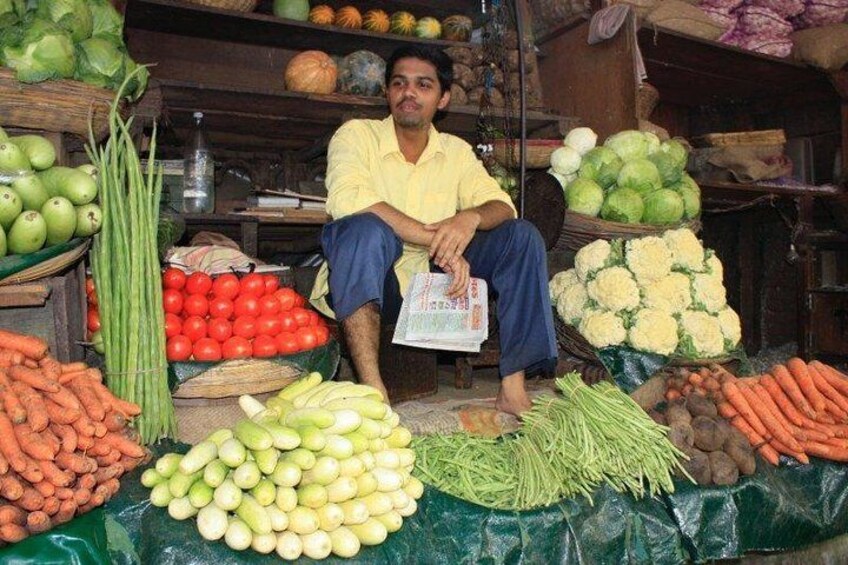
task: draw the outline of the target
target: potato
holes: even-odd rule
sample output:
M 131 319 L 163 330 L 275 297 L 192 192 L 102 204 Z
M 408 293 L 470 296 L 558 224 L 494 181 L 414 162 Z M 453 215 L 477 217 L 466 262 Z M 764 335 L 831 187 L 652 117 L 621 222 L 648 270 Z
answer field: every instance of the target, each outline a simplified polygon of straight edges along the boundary
M 667 423 L 665 416 L 661 413 L 655 410 L 649 410 L 648 414 L 657 424 L 665 426 Z
M 457 84 L 451 84 L 451 103 L 454 105 L 468 105 L 468 99 L 467 95 L 465 91 L 462 87 Z
M 693 447 L 694 443 L 694 432 L 692 428 L 689 424 L 677 422 L 670 427 L 670 428 L 668 437 L 672 444 L 680 450 L 685 452 Z
M 471 49 L 467 47 L 453 46 L 444 50 L 447 55 L 451 58 L 453 62 L 462 64 L 468 67 L 474 67 L 477 63 L 477 59 Z
M 683 467 L 699 485 L 708 485 L 712 483 L 712 474 L 709 457 L 707 454 L 700 450 L 692 448 L 686 452 L 690 460 L 681 462 Z
M 476 86 L 474 73 L 471 68 L 460 63 L 453 64 L 454 82 L 465 90 L 468 91 Z
M 756 469 L 756 459 L 753 450 L 750 445 L 743 446 L 729 441 L 725 443 L 723 451 L 734 461 L 742 475 L 752 475 Z
M 694 440 L 695 446 L 707 452 L 716 451 L 721 449 L 727 437 L 728 431 L 717 423 L 714 419 L 703 416 L 698 416 L 692 419 L 691 425 L 694 432 Z
M 730 445 L 737 445 L 740 447 L 752 450 L 752 447 L 749 441 L 743 433 L 735 427 L 729 424 L 729 434 L 723 447 L 726 448 Z
M 687 398 L 686 407 L 689 412 L 693 417 L 700 416 L 704 416 L 714 418 L 718 415 L 716 406 L 713 401 L 701 395 L 692 395 Z
M 666 411 L 666 419 L 670 426 L 679 423 L 689 425 L 692 419 L 691 415 L 685 407 L 684 402 L 675 402 L 670 403 L 670 404 Z
M 709 464 L 711 471 L 712 480 L 717 485 L 731 485 L 737 483 L 739 476 L 739 469 L 733 459 L 725 453 L 721 451 L 715 451 L 709 454 Z

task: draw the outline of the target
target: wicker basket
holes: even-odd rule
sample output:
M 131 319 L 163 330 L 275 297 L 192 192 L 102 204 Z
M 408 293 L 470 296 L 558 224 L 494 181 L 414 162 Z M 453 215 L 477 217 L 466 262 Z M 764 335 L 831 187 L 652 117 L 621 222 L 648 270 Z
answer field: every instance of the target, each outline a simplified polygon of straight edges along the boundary
M 0 280 L 0 286 L 16 284 L 29 282 L 53 275 L 62 271 L 68 267 L 74 264 L 84 256 L 88 249 L 90 244 L 90 239 L 87 239 L 80 245 L 68 251 L 30 267 L 8 276 Z
M 697 219 L 670 226 L 659 226 L 644 224 L 633 224 L 613 222 L 566 210 L 561 234 L 557 243 L 554 248 L 555 251 L 563 251 L 567 250 L 576 251 L 595 240 L 600 239 L 608 240 L 617 239 L 631 239 L 660 234 L 670 229 L 688 228 L 697 234 L 701 228 L 701 223 Z
M 721 147 L 741 145 L 783 145 L 787 142 L 784 130 L 780 129 L 773 130 L 763 130 L 744 132 L 712 133 L 697 137 L 692 140 L 697 146 L 717 147 Z
M 108 115 L 115 95 L 113 91 L 89 85 L 82 82 L 70 80 L 54 80 L 33 84 L 19 83 L 10 69 L 0 67 L 0 125 L 55 132 L 67 132 L 77 134 L 85 139 L 89 138 L 89 119 L 91 118 L 95 135 L 99 140 L 108 133 Z
M 660 99 L 659 91 L 653 86 L 647 82 L 643 82 L 637 90 L 637 103 L 636 114 L 638 119 L 649 120 Z
M 242 12 L 251 12 L 255 10 L 258 4 L 258 0 L 182 0 L 185 2 L 212 8 Z
M 551 154 L 558 148 L 563 146 L 562 139 L 528 139 L 526 142 L 526 148 L 525 155 L 527 168 L 538 168 L 536 169 L 548 168 L 550 165 Z M 498 163 L 506 167 L 519 165 L 520 145 L 518 140 L 514 140 L 498 139 L 493 142 L 493 155 Z M 509 155 L 508 148 L 512 148 L 512 156 Z
M 301 376 L 302 372 L 298 367 L 266 360 L 252 359 L 236 359 L 219 364 L 180 385 L 173 393 L 173 398 L 194 399 L 218 399 L 238 396 L 242 394 L 258 394 L 280 390 Z

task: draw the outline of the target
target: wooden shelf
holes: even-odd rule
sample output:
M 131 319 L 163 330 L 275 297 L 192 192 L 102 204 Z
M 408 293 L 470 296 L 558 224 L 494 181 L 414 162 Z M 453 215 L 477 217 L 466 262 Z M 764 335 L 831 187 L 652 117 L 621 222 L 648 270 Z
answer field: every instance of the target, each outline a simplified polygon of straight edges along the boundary
M 320 49 L 332 54 L 345 55 L 357 50 L 366 49 L 386 58 L 397 48 L 403 45 L 424 44 L 445 47 L 469 44 L 442 40 L 428 40 L 385 33 L 376 33 L 363 30 L 349 30 L 280 18 L 268 13 L 248 13 L 217 9 L 173 0 L 132 0 L 127 6 L 124 25 L 128 28 L 238 43 L 297 50 Z M 407 0 L 406 2 L 383 2 L 384 5 L 392 5 L 394 10 L 420 5 L 418 9 L 412 11 L 422 15 L 426 12 L 447 15 L 457 12 L 425 8 L 426 3 Z M 451 7 L 474 6 L 474 2 L 453 1 L 444 3 Z
M 441 20 L 448 16 L 457 14 L 467 16 L 476 21 L 486 16 L 480 10 L 481 2 L 473 0 L 440 0 L 436 3 L 432 0 L 369 0 L 361 5 L 354 4 L 363 14 L 369 9 L 382 9 L 390 15 L 394 12 L 403 10 L 411 13 L 418 18 L 426 16 L 431 16 Z M 335 9 L 352 4 L 349 0 L 322 0 L 313 2 L 310 5 L 325 4 Z M 272 13 L 273 0 L 262 0 L 256 11 L 268 14 Z
M 848 195 L 848 191 L 843 188 L 831 185 L 817 186 L 785 186 L 760 183 L 742 184 L 744 183 L 715 181 L 695 179 L 702 190 L 702 197 L 705 202 L 747 202 L 763 196 L 770 195 L 787 198 L 795 198 L 809 196 L 817 198 L 833 198 Z

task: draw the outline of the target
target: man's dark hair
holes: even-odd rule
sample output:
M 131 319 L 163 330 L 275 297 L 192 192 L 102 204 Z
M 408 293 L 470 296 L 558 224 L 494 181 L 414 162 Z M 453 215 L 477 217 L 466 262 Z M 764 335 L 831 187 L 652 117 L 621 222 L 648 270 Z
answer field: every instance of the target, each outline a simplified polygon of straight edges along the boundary
M 394 67 L 398 60 L 406 58 L 415 58 L 429 62 L 434 65 L 442 93 L 449 91 L 453 81 L 453 63 L 449 56 L 440 49 L 431 46 L 421 45 L 409 45 L 398 48 L 394 51 L 386 62 L 385 80 L 386 88 L 388 88 L 394 71 Z

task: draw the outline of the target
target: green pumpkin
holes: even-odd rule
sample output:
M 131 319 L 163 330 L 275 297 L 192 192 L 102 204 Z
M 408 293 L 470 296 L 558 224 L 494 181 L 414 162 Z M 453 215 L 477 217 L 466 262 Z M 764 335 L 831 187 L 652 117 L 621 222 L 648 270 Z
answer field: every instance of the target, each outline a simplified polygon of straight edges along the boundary
M 441 24 L 443 39 L 451 41 L 457 41 L 464 42 L 469 41 L 473 27 L 472 21 L 469 17 L 461 15 L 453 15 L 444 19 Z
M 309 19 L 310 9 L 309 0 L 274 0 L 273 5 L 273 14 L 278 17 L 291 19 L 299 21 L 306 21 Z
M 399 11 L 392 14 L 390 21 L 390 32 L 400 35 L 411 36 L 415 34 L 416 28 L 416 18 L 411 13 L 403 11 Z
M 360 50 L 352 53 L 343 58 L 338 64 L 338 76 L 337 83 L 339 91 L 346 94 L 369 96 L 378 96 L 383 94 L 386 63 L 379 55 L 367 50 Z
M 429 39 L 438 39 L 441 34 L 441 25 L 438 20 L 432 17 L 425 17 L 417 20 L 415 35 L 420 38 Z

